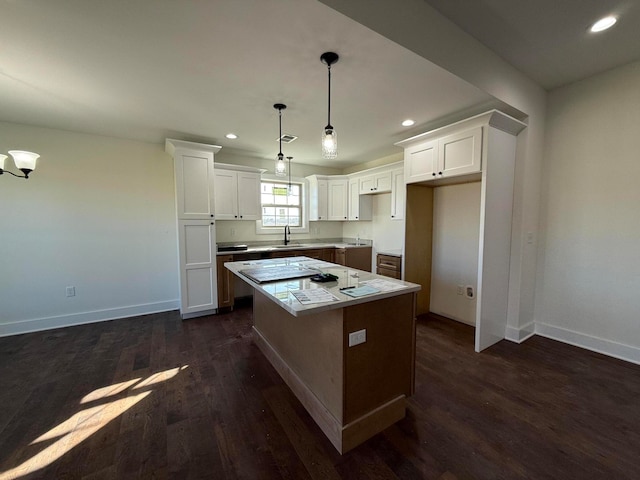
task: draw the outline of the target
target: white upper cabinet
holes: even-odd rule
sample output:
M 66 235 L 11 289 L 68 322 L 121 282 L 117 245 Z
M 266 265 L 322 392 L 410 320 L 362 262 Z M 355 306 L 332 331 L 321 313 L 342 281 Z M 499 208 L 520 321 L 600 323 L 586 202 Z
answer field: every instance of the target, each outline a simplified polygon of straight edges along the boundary
M 421 141 L 409 139 L 399 143 L 396 145 L 406 145 L 404 157 L 405 163 L 405 183 L 411 183 L 424 182 L 462 175 L 472 174 L 481 172 L 482 162 L 483 127 L 468 128 L 437 138 L 430 137 Z
M 475 128 L 447 136 L 438 140 L 438 171 L 436 172 L 438 177 L 447 176 L 463 175 L 470 173 L 480 172 L 481 168 L 482 138 L 482 127 Z
M 348 219 L 348 181 L 346 176 L 331 176 L 311 175 L 306 178 L 309 185 L 309 219 L 312 221 L 343 221 Z
M 215 168 L 214 172 L 215 182 L 215 214 L 217 220 L 260 220 L 260 174 L 256 172 L 230 170 L 226 168 Z
M 313 175 L 306 177 L 309 187 L 309 220 L 311 221 L 328 220 L 328 209 L 327 205 L 328 201 L 328 181 L 327 177 Z
M 391 219 L 398 220 L 404 219 L 406 189 L 406 185 L 404 179 L 404 169 L 397 169 L 391 172 L 392 178 L 391 207 Z
M 348 180 L 345 178 L 330 178 L 328 181 L 328 220 L 333 221 L 343 221 L 348 219 Z
M 349 179 L 348 193 L 349 197 L 348 214 L 348 220 L 354 221 L 367 220 L 372 220 L 372 197 L 369 195 L 360 195 L 360 179 L 356 177 Z
M 179 148 L 174 152 L 174 162 L 176 189 L 176 206 L 178 219 L 208 219 L 214 216 L 214 154 L 209 151 L 198 151 Z
M 431 180 L 436 176 L 437 166 L 437 156 L 438 142 L 436 140 L 422 143 L 409 147 L 405 149 L 404 158 L 405 177 L 406 183 L 413 183 Z
M 384 171 L 364 176 L 360 180 L 360 194 L 374 194 L 391 192 L 392 186 L 391 171 Z

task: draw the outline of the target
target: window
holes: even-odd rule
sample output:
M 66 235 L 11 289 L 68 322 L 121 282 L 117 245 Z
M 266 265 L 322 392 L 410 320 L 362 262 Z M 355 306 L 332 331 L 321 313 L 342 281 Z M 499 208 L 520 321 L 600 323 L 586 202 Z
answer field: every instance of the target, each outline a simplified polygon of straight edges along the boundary
M 302 185 L 297 183 L 291 183 L 290 190 L 287 182 L 269 181 L 261 181 L 262 229 L 276 228 L 280 228 L 288 225 L 294 228 L 303 226 L 303 216 Z

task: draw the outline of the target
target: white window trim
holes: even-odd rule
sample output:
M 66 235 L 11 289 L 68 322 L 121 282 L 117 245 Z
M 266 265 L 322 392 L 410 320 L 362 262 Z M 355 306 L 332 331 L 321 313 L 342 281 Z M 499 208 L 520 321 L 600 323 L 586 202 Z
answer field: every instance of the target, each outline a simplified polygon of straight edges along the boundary
M 291 181 L 295 183 L 301 184 L 302 190 L 301 200 L 302 220 L 302 227 L 290 227 L 291 234 L 300 233 L 309 233 L 309 215 L 308 206 L 309 202 L 308 191 L 308 183 L 306 179 L 302 177 L 291 177 Z M 263 227 L 261 219 L 256 221 L 256 235 L 272 235 L 282 233 L 284 227 Z M 261 181 L 287 182 L 288 178 L 281 177 L 271 174 L 262 174 Z

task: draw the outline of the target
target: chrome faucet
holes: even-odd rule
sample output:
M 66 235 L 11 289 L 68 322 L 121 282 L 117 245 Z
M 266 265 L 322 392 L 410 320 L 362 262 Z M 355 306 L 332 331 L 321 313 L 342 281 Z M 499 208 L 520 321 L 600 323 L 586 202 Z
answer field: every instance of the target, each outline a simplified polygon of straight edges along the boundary
M 286 225 L 284 228 L 284 244 L 285 246 L 289 244 L 290 242 L 290 229 L 289 225 Z

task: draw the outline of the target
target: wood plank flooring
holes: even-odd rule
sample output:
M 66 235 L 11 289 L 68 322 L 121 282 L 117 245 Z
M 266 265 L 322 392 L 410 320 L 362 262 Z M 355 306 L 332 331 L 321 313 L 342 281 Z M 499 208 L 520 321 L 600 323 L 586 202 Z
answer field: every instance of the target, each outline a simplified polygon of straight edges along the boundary
M 409 400 L 408 417 L 344 456 L 339 455 L 250 340 L 251 306 L 241 306 L 231 313 L 181 322 L 176 311 L 0 339 L 0 479 L 322 479 L 640 479 L 640 367 L 536 336 L 520 346 L 504 341 L 480 354 L 473 353 L 473 328 L 431 315 L 418 320 L 416 394 Z

